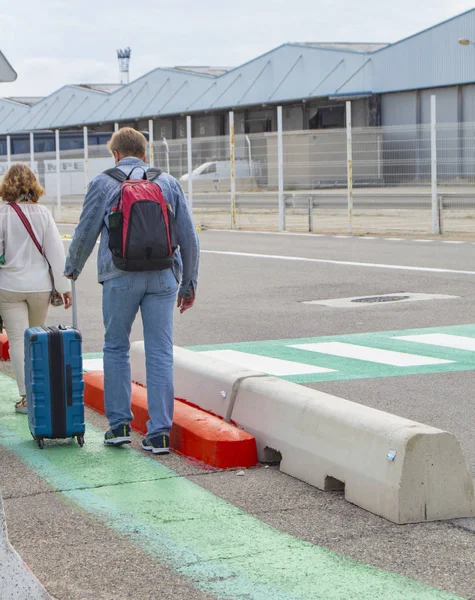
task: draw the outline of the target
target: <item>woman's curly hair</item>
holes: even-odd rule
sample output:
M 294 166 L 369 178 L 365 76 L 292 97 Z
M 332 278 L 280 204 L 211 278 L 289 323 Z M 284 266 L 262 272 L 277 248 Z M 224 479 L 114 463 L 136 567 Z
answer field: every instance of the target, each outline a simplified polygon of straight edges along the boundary
M 20 163 L 16 163 L 9 168 L 4 177 L 0 186 L 0 195 L 5 202 L 14 202 L 21 198 L 33 202 L 38 202 L 39 198 L 44 194 L 44 190 L 31 170 L 26 164 Z

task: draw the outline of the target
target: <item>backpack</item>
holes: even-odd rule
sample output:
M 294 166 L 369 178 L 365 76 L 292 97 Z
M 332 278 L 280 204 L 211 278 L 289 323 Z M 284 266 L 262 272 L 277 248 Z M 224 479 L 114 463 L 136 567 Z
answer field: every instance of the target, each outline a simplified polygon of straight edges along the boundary
M 114 168 L 104 171 L 105 174 L 120 182 L 120 190 L 115 204 L 109 214 L 109 247 L 114 265 L 119 269 L 125 271 L 151 271 L 171 268 L 173 264 L 173 254 L 177 247 L 175 218 L 170 205 L 167 204 L 160 186 L 154 181 L 162 172 L 158 169 L 151 168 L 147 170 L 142 167 L 134 167 L 128 176 L 119 168 Z M 142 168 L 144 172 L 142 179 L 129 179 L 135 168 Z

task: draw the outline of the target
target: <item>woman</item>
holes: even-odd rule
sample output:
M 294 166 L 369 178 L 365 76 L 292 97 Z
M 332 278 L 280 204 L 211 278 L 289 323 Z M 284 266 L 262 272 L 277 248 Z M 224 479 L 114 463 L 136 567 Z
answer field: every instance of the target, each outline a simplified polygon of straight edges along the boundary
M 19 163 L 12 166 L 6 173 L 0 186 L 0 195 L 3 201 L 0 205 L 0 312 L 9 340 L 11 359 L 19 390 L 20 399 L 15 405 L 16 412 L 27 413 L 26 404 L 24 366 L 24 332 L 28 327 L 44 326 L 53 291 L 55 288 L 62 298 L 66 309 L 70 307 L 72 301 L 69 282 L 63 275 L 65 257 L 63 245 L 57 227 L 49 210 L 38 202 L 44 191 L 33 173 L 26 164 Z M 43 257 L 15 208 L 12 204 L 16 204 L 27 219 L 43 252 Z M 50 275 L 48 261 L 51 267 Z

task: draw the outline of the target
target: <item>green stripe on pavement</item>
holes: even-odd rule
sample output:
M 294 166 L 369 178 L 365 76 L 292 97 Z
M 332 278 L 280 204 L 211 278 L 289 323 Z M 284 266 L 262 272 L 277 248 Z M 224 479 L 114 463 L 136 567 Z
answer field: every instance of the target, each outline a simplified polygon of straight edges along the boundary
M 188 348 L 198 352 L 214 350 L 232 350 L 309 365 L 333 369 L 335 372 L 282 376 L 278 377 L 296 383 L 306 383 L 420 374 L 471 370 L 475 370 L 475 352 L 425 344 L 419 344 L 391 338 L 401 336 L 436 333 L 443 333 L 471 337 L 475 338 L 475 325 L 455 326 L 405 330 L 294 339 L 288 339 L 213 345 L 201 345 Z M 407 367 L 398 367 L 366 361 L 323 354 L 287 347 L 291 345 L 324 342 L 340 342 L 393 351 L 454 361 L 453 363 Z
M 63 496 L 93 514 L 151 554 L 169 563 L 174 570 L 190 579 L 197 588 L 218 598 L 258 600 L 377 600 L 457 600 L 454 595 L 358 562 L 276 530 L 186 479 L 147 456 L 130 448 L 103 448 L 101 431 L 91 425 L 87 427 L 85 446 L 81 450 L 75 442 L 46 442 L 44 450 L 39 450 L 31 438 L 25 416 L 13 413 L 13 404 L 17 394 L 15 381 L 0 373 L 0 444 L 9 450 Z

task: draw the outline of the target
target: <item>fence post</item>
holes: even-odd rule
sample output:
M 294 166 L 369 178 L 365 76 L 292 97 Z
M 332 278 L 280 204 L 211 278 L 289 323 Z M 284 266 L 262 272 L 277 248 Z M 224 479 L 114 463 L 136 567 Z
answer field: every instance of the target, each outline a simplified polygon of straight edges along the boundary
M 6 136 L 7 154 L 7 169 L 9 169 L 11 165 L 11 139 L 9 135 Z
M 279 231 L 281 232 L 285 230 L 285 211 L 284 188 L 283 156 L 283 134 L 282 111 L 282 106 L 277 106 L 277 131 L 278 153 L 278 195 L 279 217 Z
M 437 182 L 437 144 L 436 137 L 437 133 L 436 128 L 436 95 L 431 95 L 430 107 L 431 121 L 431 185 L 432 207 L 432 234 L 440 234 L 439 212 L 438 205 Z
M 235 141 L 234 118 L 234 112 L 230 110 L 229 115 L 229 133 L 230 155 L 230 177 L 231 199 L 231 229 L 236 229 L 236 196 L 235 173 Z
M 352 233 L 353 215 L 353 170 L 352 147 L 352 128 L 351 105 L 351 101 L 346 101 L 346 121 L 347 143 L 347 186 L 348 208 L 348 233 Z
M 154 149 L 153 145 L 154 139 L 154 132 L 153 119 L 149 119 L 148 125 L 149 127 L 149 166 L 152 167 L 154 166 Z
M 169 150 L 169 146 L 167 141 L 165 137 L 163 137 L 163 142 L 165 146 L 166 154 L 166 172 L 169 173 L 170 173 L 170 167 Z
M 60 138 L 59 131 L 57 128 L 55 131 L 55 139 L 56 161 L 56 214 L 55 216 L 58 221 L 61 219 L 61 185 L 60 178 L 61 174 L 60 155 Z
M 30 132 L 29 136 L 30 150 L 30 167 L 33 172 L 34 172 L 34 133 Z
M 193 177 L 192 154 L 192 120 L 190 114 L 186 118 L 187 142 L 187 152 L 188 174 L 188 201 L 190 212 L 193 208 Z
M 248 152 L 249 170 L 249 177 L 252 179 L 254 172 L 252 158 L 252 151 L 251 142 L 249 137 L 246 133 L 245 137 L 248 148 Z
M 117 132 L 119 129 L 119 124 L 120 123 L 116 122 L 114 124 L 114 132 Z
M 88 127 L 84 125 L 83 130 L 83 134 L 84 156 L 84 167 L 85 187 L 85 192 L 87 192 L 88 188 L 88 132 Z

